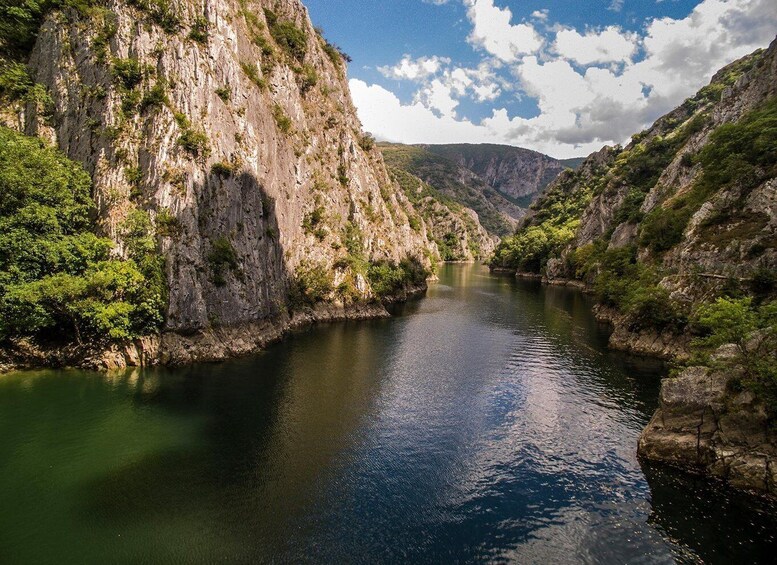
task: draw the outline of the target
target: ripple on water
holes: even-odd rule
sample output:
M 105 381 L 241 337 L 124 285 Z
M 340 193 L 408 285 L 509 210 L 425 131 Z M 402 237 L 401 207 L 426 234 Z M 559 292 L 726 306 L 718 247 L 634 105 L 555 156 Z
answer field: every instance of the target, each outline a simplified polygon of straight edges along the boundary
M 636 437 L 656 406 L 659 372 L 651 365 L 610 354 L 584 295 L 491 276 L 481 266 L 444 266 L 427 299 L 407 305 L 402 316 L 390 320 L 322 326 L 278 344 L 256 358 L 173 371 L 141 371 L 107 377 L 84 373 L 46 373 L 0 381 L 0 562 L 71 562 L 340 562 L 423 563 L 485 561 L 531 563 L 571 563 L 772 562 L 777 522 L 773 508 L 670 471 L 640 466 L 635 455 Z

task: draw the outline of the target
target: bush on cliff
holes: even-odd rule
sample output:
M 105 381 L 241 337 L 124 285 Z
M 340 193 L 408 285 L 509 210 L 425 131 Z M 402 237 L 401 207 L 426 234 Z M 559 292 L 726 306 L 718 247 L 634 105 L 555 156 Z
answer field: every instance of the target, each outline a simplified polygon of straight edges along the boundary
M 429 274 L 427 270 L 417 258 L 409 257 L 400 261 L 398 265 L 390 261 L 381 261 L 372 263 L 368 270 L 368 277 L 374 294 L 381 298 L 389 297 L 423 284 Z
M 696 353 L 696 361 L 706 364 L 724 365 L 731 369 L 738 367 L 744 370 L 742 378 L 737 380 L 738 384 L 753 391 L 764 399 L 773 411 L 777 414 L 777 301 L 765 302 L 758 305 L 750 298 L 733 299 L 724 297 L 698 308 L 693 320 L 695 328 L 701 335 L 693 343 Z M 710 360 L 710 353 L 724 344 L 735 344 L 738 352 L 733 358 L 715 362 Z
M 144 235 L 151 243 L 151 249 L 140 246 L 141 238 L 128 237 L 126 243 L 131 259 L 122 260 L 112 257 L 113 242 L 93 234 L 94 206 L 90 196 L 91 181 L 84 169 L 38 139 L 21 135 L 6 128 L 0 128 L 0 341 L 21 336 L 60 340 L 127 339 L 156 331 L 161 324 L 164 301 L 164 283 L 149 226 Z

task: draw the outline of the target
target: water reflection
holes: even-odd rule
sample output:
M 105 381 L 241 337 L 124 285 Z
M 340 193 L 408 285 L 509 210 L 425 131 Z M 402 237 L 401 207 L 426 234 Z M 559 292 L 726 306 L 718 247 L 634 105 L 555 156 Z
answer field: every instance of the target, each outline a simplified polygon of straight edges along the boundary
M 397 319 L 324 326 L 296 335 L 255 358 L 179 370 L 129 371 L 104 376 L 74 372 L 15 375 L 0 379 L 0 562 L 57 562 L 216 561 L 427 562 L 485 560 L 531 562 L 721 562 L 745 556 L 749 562 L 767 561 L 774 542 L 775 513 L 753 502 L 734 499 L 676 474 L 641 468 L 634 457 L 636 438 L 655 406 L 661 365 L 606 352 L 606 331 L 591 317 L 589 299 L 577 292 L 490 276 L 483 267 L 447 265 L 426 299 L 403 306 Z

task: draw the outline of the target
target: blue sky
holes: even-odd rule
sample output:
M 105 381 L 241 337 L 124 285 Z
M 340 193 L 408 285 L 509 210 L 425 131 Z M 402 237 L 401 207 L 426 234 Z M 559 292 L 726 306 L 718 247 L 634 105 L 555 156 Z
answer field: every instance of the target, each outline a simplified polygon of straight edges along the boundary
M 531 148 L 559 157 L 585 155 L 605 144 L 619 144 L 702 87 L 719 67 L 760 47 L 764 47 L 777 35 L 777 0 L 383 0 L 305 0 L 314 24 L 323 28 L 328 39 L 340 45 L 353 59 L 349 71 L 351 92 L 365 128 L 381 139 L 411 143 L 479 142 L 507 143 Z

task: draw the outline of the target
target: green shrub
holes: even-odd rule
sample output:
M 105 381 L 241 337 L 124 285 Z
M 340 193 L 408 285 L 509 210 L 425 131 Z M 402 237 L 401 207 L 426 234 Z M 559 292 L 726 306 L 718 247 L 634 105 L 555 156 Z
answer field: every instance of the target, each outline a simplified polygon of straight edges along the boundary
M 167 93 L 167 86 L 165 81 L 160 80 L 147 92 L 144 95 L 140 103 L 140 108 L 142 112 L 150 108 L 154 109 L 169 105 L 169 99 Z
M 772 97 L 760 107 L 744 116 L 736 123 L 722 125 L 712 133 L 708 142 L 701 151 L 698 158 L 703 167 L 703 174 L 697 190 L 707 195 L 735 183 L 743 187 L 746 191 L 757 186 L 767 178 L 777 175 L 777 97 Z
M 128 0 L 128 3 L 146 14 L 148 18 L 148 20 L 162 28 L 166 33 L 173 34 L 179 32 L 181 25 L 181 20 L 171 0 Z
M 777 301 L 763 303 L 757 308 L 751 298 L 732 299 L 728 298 L 720 298 L 716 302 L 703 305 L 697 309 L 694 319 L 694 328 L 702 335 L 692 343 L 695 351 L 694 361 L 712 365 L 719 370 L 740 373 L 744 371 L 743 375 L 734 381 L 735 390 L 749 389 L 765 402 L 772 417 L 777 415 Z M 709 355 L 718 347 L 728 343 L 736 344 L 738 354 L 733 357 L 722 360 L 712 361 Z
M 322 226 L 325 221 L 325 209 L 320 205 L 304 216 L 303 227 L 306 233 L 316 235 L 319 239 L 323 239 L 323 237 L 319 237 Z M 325 229 L 323 232 L 324 238 L 326 234 Z
M 211 174 L 216 175 L 214 176 L 228 177 L 232 175 L 234 171 L 234 165 L 230 162 L 226 161 L 222 161 L 213 164 L 211 168 Z
M 402 260 L 399 265 L 389 261 L 383 261 L 373 262 L 368 269 L 367 275 L 374 294 L 380 298 L 393 296 L 413 286 L 418 286 L 423 284 L 428 276 L 428 272 L 421 262 L 416 258 L 409 257 Z
M 209 33 L 209 24 L 208 19 L 202 16 L 197 16 L 191 24 L 191 28 L 187 37 L 191 40 L 203 45 L 207 44 Z
M 359 140 L 359 144 L 362 149 L 367 152 L 372 151 L 375 145 L 375 139 L 372 134 L 368 133 L 364 133 Z
M 333 286 L 330 274 L 325 265 L 303 262 L 296 270 L 294 275 L 290 283 L 289 296 L 289 307 L 294 310 L 307 306 L 312 306 L 317 303 L 326 300 L 331 294 L 333 290 Z
M 225 103 L 229 103 L 231 99 L 232 95 L 232 89 L 228 86 L 224 86 L 216 89 L 215 92 L 220 99 Z
M 166 289 L 161 270 L 152 235 L 149 247 L 140 248 L 141 237 L 134 233 L 125 242 L 130 259 L 126 261 L 110 258 L 114 243 L 92 233 L 93 203 L 90 196 L 92 182 L 84 169 L 37 139 L 0 128 L 0 225 L 0 340 L 23 336 L 61 341 L 69 339 L 97 341 L 126 339 L 158 331 L 162 323 Z M 146 238 L 154 232 L 147 225 Z
M 34 83 L 27 67 L 21 63 L 7 61 L 0 59 L 0 95 L 12 101 L 26 101 L 29 94 L 34 87 Z
M 260 76 L 258 67 L 253 63 L 241 62 L 240 64 L 243 71 L 250 80 L 261 89 L 266 88 L 267 84 L 265 80 Z
M 351 56 L 343 52 L 341 48 L 325 39 L 323 32 L 320 28 L 316 28 L 316 31 L 322 43 L 322 47 L 325 53 L 336 67 L 341 68 L 343 64 L 352 62 Z
M 339 163 L 337 170 L 337 177 L 338 181 L 343 187 L 347 187 L 350 183 L 350 179 L 348 175 L 348 167 L 343 163 Z
M 228 238 L 222 236 L 214 240 L 211 244 L 211 249 L 207 257 L 211 273 L 211 279 L 214 285 L 221 287 L 226 285 L 226 274 L 230 271 L 235 274 L 240 274 L 240 266 L 236 252 Z
M 305 94 L 315 87 L 318 82 L 318 76 L 314 67 L 306 64 L 299 71 L 298 83 L 302 94 Z
M 4 55 L 24 59 L 30 52 L 34 44 L 45 14 L 50 10 L 63 7 L 73 8 L 81 14 L 89 13 L 95 1 L 91 0 L 0 0 L 0 56 Z
M 307 34 L 301 29 L 296 26 L 293 22 L 279 19 L 277 15 L 270 9 L 265 9 L 264 11 L 270 33 L 275 43 L 290 56 L 301 62 L 305 57 L 307 50 Z
M 669 327 L 681 328 L 687 321 L 683 313 L 671 299 L 667 290 L 656 285 L 642 286 L 633 284 L 626 296 L 626 311 L 629 315 L 632 329 L 654 328 L 659 330 Z
M 290 118 L 284 113 L 283 108 L 279 104 L 275 104 L 273 108 L 273 117 L 280 131 L 286 134 L 290 133 L 292 126 L 292 122 Z
M 208 155 L 208 137 L 203 131 L 196 131 L 188 127 L 183 130 L 178 138 L 178 145 L 184 148 L 187 152 L 196 157 Z
M 180 220 L 170 212 L 169 208 L 160 208 L 157 213 L 156 218 L 156 228 L 157 234 L 163 237 L 175 237 L 181 232 L 182 228 Z
M 111 72 L 115 82 L 121 87 L 127 90 L 132 90 L 142 82 L 144 73 L 143 68 L 139 60 L 135 58 L 128 58 L 126 59 L 115 59 L 112 64 Z

